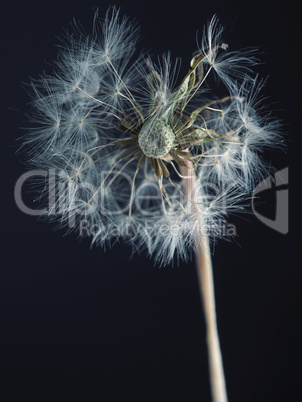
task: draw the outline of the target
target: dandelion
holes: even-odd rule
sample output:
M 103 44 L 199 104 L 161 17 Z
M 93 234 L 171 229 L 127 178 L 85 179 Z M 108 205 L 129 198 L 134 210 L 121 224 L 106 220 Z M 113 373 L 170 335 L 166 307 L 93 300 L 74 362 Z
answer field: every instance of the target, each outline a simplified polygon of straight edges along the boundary
M 130 243 L 135 251 L 144 249 L 158 264 L 165 265 L 176 259 L 187 260 L 195 251 L 208 331 L 209 358 L 213 400 L 219 402 L 227 400 L 217 331 L 209 240 L 217 236 L 219 226 L 225 225 L 228 214 L 242 209 L 242 201 L 257 180 L 267 169 L 259 154 L 263 147 L 278 145 L 280 139 L 277 122 L 269 116 L 258 112 L 257 96 L 263 84 L 251 72 L 256 60 L 253 50 L 230 51 L 222 39 L 222 30 L 215 16 L 204 30 L 202 39 L 187 65 L 187 71 L 179 79 L 180 63 L 167 53 L 155 60 L 144 53 L 135 58 L 138 29 L 129 19 L 119 16 L 119 10 L 114 7 L 108 10 L 103 21 L 95 17 L 92 34 L 87 34 L 75 25 L 75 33 L 67 33 L 60 47 L 53 75 L 46 74 L 31 82 L 33 128 L 28 131 L 23 139 L 32 166 L 55 171 L 57 202 L 44 217 L 78 232 L 92 237 L 92 244 L 102 246 L 123 240 Z M 47 193 L 45 182 L 39 193 Z M 221 80 L 212 80 L 213 76 Z

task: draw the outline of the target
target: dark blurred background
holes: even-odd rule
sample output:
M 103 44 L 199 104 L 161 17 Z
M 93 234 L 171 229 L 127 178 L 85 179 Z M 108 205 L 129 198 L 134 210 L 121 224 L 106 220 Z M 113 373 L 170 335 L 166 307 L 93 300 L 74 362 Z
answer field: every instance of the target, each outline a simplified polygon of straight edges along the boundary
M 55 58 L 58 39 L 75 17 L 89 31 L 93 21 L 94 7 L 98 7 L 100 16 L 104 15 L 110 1 L 68 1 L 58 2 L 13 2 L 2 6 L 1 38 L 2 140 L 2 158 L 1 235 L 0 304 L 0 360 L 2 401 L 18 401 L 17 394 L 41 400 L 73 400 L 75 393 L 83 400 L 159 400 L 210 401 L 204 319 L 199 296 L 194 262 L 159 268 L 145 255 L 135 255 L 130 259 L 131 249 L 118 243 L 111 250 L 91 249 L 88 239 L 78 243 L 74 235 L 68 235 L 19 211 L 14 201 L 14 184 L 27 169 L 21 157 L 15 155 L 29 99 L 23 85 L 44 70 L 51 72 L 50 62 Z M 182 57 L 184 70 L 195 48 L 196 31 L 201 32 L 205 23 L 216 13 L 225 29 L 224 38 L 231 50 L 252 46 L 258 48 L 263 64 L 254 67 L 260 76 L 269 78 L 263 91 L 276 116 L 284 122 L 288 151 L 265 152 L 264 157 L 279 170 L 289 166 L 290 222 L 288 234 L 282 234 L 266 226 L 252 214 L 231 218 L 239 233 L 234 242 L 218 241 L 213 258 L 218 324 L 229 398 L 230 402 L 298 401 L 301 379 L 301 298 L 300 227 L 298 223 L 301 212 L 298 197 L 301 124 L 300 84 L 301 56 L 300 18 L 298 2 L 193 1 L 189 0 L 177 3 L 161 1 L 143 2 L 128 0 L 113 3 L 121 7 L 121 12 L 136 20 L 141 26 L 141 47 L 159 55 L 169 49 L 174 57 Z M 275 212 L 275 190 L 263 196 L 259 211 L 273 219 Z M 3 396 L 5 387 L 10 393 Z

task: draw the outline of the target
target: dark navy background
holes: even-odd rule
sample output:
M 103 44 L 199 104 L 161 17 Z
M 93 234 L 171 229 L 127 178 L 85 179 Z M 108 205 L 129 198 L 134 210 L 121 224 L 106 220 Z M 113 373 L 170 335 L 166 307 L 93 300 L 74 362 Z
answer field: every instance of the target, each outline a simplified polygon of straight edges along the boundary
M 24 113 L 29 99 L 22 84 L 45 70 L 51 72 L 50 62 L 55 58 L 57 40 L 75 17 L 89 32 L 93 18 L 93 6 L 99 7 L 101 17 L 111 2 L 64 1 L 60 2 L 13 2 L 2 7 L 1 38 L 1 108 L 2 180 L 1 209 L 0 326 L 0 395 L 7 388 L 9 394 L 2 401 L 20 401 L 16 394 L 41 400 L 73 400 L 77 394 L 82 401 L 148 400 L 149 395 L 158 401 L 210 401 L 204 321 L 199 296 L 194 263 L 158 268 L 144 255 L 136 255 L 130 260 L 130 248 L 116 244 L 111 250 L 89 249 L 89 240 L 78 242 L 74 235 L 63 236 L 63 232 L 53 230 L 52 226 L 22 213 L 14 203 L 13 192 L 16 179 L 27 170 L 20 156 L 16 156 L 16 140 L 25 121 Z M 301 264 L 299 260 L 301 247 L 299 219 L 301 214 L 299 195 L 293 193 L 300 184 L 298 175 L 301 158 L 300 54 L 301 42 L 299 23 L 298 2 L 193 1 L 189 0 L 177 3 L 161 1 L 143 2 L 128 0 L 114 3 L 121 6 L 121 11 L 137 21 L 141 27 L 141 46 L 157 55 L 169 49 L 174 56 L 182 57 L 184 70 L 195 47 L 195 34 L 216 13 L 225 29 L 224 39 L 232 50 L 252 46 L 259 47 L 264 64 L 255 67 L 260 75 L 269 79 L 263 92 L 278 117 L 284 120 L 289 150 L 287 154 L 280 151 L 266 152 L 264 157 L 280 170 L 290 165 L 290 226 L 288 235 L 281 234 L 265 226 L 251 214 L 232 218 L 238 232 L 236 241 L 229 243 L 221 241 L 216 245 L 213 259 L 218 323 L 229 398 L 229 402 L 285 402 L 297 400 L 300 393 L 301 373 Z M 274 218 L 275 194 L 267 192 L 259 211 Z M 30 194 L 24 197 L 29 202 Z

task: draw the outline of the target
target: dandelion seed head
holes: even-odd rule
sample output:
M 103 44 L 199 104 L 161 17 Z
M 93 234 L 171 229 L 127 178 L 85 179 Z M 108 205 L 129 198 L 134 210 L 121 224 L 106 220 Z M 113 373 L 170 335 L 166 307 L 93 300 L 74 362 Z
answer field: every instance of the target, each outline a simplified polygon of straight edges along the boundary
M 92 245 L 107 247 L 124 240 L 132 245 L 134 251 L 144 250 L 159 264 L 165 265 L 171 261 L 190 258 L 198 234 L 203 230 L 213 239 L 227 222 L 228 215 L 242 210 L 242 200 L 249 192 L 257 180 L 267 173 L 267 166 L 260 155 L 264 147 L 282 146 L 279 122 L 263 110 L 258 97 L 265 83 L 252 74 L 252 67 L 256 62 L 254 50 L 229 51 L 229 47 L 223 40 L 223 30 L 215 15 L 205 28 L 197 50 L 187 62 L 187 74 L 180 76 L 180 59 L 174 59 L 169 51 L 156 59 L 144 54 L 136 55 L 138 32 L 136 25 L 127 18 L 121 16 L 117 7 L 111 7 L 102 20 L 95 15 L 92 33 L 88 34 L 76 23 L 72 33 L 65 33 L 52 74 L 45 74 L 30 83 L 32 128 L 26 130 L 22 146 L 28 150 L 28 159 L 31 166 L 56 172 L 52 187 L 56 194 L 56 202 L 42 217 L 83 236 L 91 237 Z M 208 76 L 217 74 L 227 96 L 220 98 L 215 94 L 217 87 L 208 85 Z M 35 183 L 35 191 L 40 191 L 39 199 L 48 198 L 48 188 L 46 179 Z M 196 195 L 191 194 L 185 183 L 193 175 L 196 179 Z M 184 175 L 183 170 L 192 165 L 192 171 Z

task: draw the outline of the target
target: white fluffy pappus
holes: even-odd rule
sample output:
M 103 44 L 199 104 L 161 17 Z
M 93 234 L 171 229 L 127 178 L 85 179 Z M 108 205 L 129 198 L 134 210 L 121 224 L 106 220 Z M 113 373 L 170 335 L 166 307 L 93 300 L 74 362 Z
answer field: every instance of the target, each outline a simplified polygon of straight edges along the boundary
M 135 58 L 138 29 L 128 18 L 120 17 L 118 8 L 111 7 L 102 21 L 95 15 L 92 33 L 87 34 L 76 24 L 74 33 L 66 33 L 51 75 L 45 74 L 30 82 L 31 102 L 30 119 L 32 126 L 22 139 L 22 146 L 28 150 L 28 159 L 31 166 L 52 172 L 51 185 L 55 201 L 43 217 L 77 232 L 82 237 L 90 236 L 93 244 L 103 246 L 120 241 L 129 242 L 135 251 L 145 250 L 157 263 L 165 265 L 175 258 L 187 260 L 194 248 L 194 240 L 202 229 L 212 238 L 228 236 L 221 228 L 227 221 L 228 214 L 242 210 L 242 200 L 251 190 L 257 179 L 266 173 L 267 168 L 258 153 L 266 146 L 279 146 L 281 141 L 279 123 L 267 114 L 259 113 L 258 96 L 262 83 L 257 84 L 257 77 L 251 75 L 255 58 L 254 51 L 248 50 L 229 52 L 222 38 L 222 30 L 215 16 L 204 30 L 200 46 L 187 63 L 187 73 L 179 79 L 179 59 L 174 62 L 169 52 L 156 60 L 142 53 Z M 193 165 L 198 194 L 191 198 L 183 183 L 182 167 Z M 204 88 L 210 74 L 217 74 L 227 95 L 220 99 L 215 93 L 216 87 Z M 47 178 L 40 190 L 39 198 L 48 198 Z

